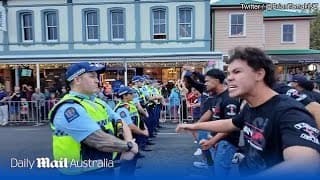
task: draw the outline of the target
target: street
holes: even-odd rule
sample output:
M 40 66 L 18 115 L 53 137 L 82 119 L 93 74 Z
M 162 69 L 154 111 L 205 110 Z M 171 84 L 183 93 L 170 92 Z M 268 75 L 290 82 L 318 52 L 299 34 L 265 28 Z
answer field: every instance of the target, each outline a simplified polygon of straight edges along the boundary
M 165 176 L 194 177 L 205 177 L 210 176 L 211 173 L 207 170 L 197 169 L 192 166 L 193 161 L 199 161 L 201 156 L 197 157 L 193 156 L 193 153 L 196 149 L 196 144 L 194 144 L 191 134 L 178 134 L 174 132 L 176 124 L 165 123 L 167 124 L 162 124 L 163 128 L 161 128 L 157 137 L 152 141 L 157 144 L 149 147 L 154 150 L 150 152 L 142 152 L 145 158 L 139 159 L 137 165 L 136 176 Z M 9 168 L 16 163 L 13 159 L 26 160 L 34 160 L 40 157 L 48 157 L 52 160 L 51 145 L 51 131 L 49 125 L 35 127 L 31 126 L 17 127 L 0 127 L 0 137 L 1 147 L 0 152 L 1 156 L 0 163 L 0 173 L 12 175 L 11 173 L 19 172 L 23 175 L 40 175 L 47 174 L 48 171 L 32 168 L 33 169 L 23 168 Z M 51 169 L 50 173 L 51 175 L 57 172 Z

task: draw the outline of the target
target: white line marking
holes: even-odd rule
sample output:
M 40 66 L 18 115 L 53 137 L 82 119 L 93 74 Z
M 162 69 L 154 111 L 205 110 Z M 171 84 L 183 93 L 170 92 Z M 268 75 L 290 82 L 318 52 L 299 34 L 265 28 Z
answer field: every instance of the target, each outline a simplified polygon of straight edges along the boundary
M 156 134 L 163 135 L 175 135 L 180 133 L 158 133 Z
M 39 130 L 41 129 L 35 128 L 22 128 L 24 129 L 20 128 L 18 128 L 14 130 L 21 131 L 32 131 Z

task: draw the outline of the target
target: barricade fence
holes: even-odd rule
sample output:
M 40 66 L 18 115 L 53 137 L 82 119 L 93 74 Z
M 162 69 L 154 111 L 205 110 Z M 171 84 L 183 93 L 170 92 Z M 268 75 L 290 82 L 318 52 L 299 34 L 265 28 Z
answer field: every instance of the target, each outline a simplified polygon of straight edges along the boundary
M 48 114 L 53 106 L 59 101 L 57 100 L 46 100 L 44 101 L 9 101 L 5 103 L 0 106 L 0 120 L 2 125 L 8 124 L 11 125 L 39 125 L 43 123 L 49 123 Z
M 49 123 L 48 114 L 52 108 L 59 100 L 55 100 L 35 101 L 8 101 L 0 105 L 0 125 L 39 125 Z M 192 108 L 187 106 L 186 100 L 181 97 L 179 101 L 174 104 L 170 104 L 168 99 L 165 100 L 166 104 L 161 106 L 160 117 L 160 122 L 170 122 L 177 123 L 190 122 L 194 122 L 195 120 L 192 115 Z M 110 99 L 106 101 L 108 105 L 112 108 L 117 104 L 117 99 Z
M 193 116 L 193 112 L 194 108 L 190 107 L 187 102 L 182 95 L 179 100 L 176 102 L 170 103 L 170 101 L 168 98 L 164 101 L 166 101 L 166 105 L 162 106 L 162 109 L 160 117 L 160 122 L 164 122 L 183 123 L 190 123 L 196 121 Z

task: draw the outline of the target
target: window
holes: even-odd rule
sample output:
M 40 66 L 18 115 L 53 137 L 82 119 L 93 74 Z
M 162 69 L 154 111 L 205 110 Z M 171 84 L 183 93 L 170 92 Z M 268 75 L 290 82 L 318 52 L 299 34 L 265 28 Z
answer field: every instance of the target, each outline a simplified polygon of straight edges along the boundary
M 192 36 L 192 9 L 190 8 L 180 8 L 179 11 L 178 19 L 179 37 L 182 38 L 191 38 Z
M 229 34 L 231 36 L 245 36 L 245 14 L 232 14 L 230 15 L 229 24 L 230 22 L 229 27 L 230 25 Z
M 295 41 L 294 38 L 294 24 L 283 24 L 282 27 L 282 42 L 285 43 L 291 43 Z
M 111 30 L 112 40 L 124 40 L 124 33 L 125 35 L 124 28 L 125 24 L 124 23 L 124 14 L 122 10 L 112 10 L 111 13 Z
M 21 31 L 22 35 L 21 33 L 22 41 L 24 42 L 28 42 L 33 41 L 33 27 L 32 14 L 30 13 L 25 13 L 21 14 Z
M 0 11 L 0 30 L 2 30 L 4 26 L 4 25 L 3 16 L 4 18 L 3 12 L 5 11 L 1 11 L 1 8 Z
M 6 22 L 7 24 L 6 20 L 7 22 L 6 17 L 6 11 L 4 7 L 2 6 L 0 6 L 0 32 L 1 30 L 3 31 L 7 31 Z
M 98 15 L 96 11 L 87 11 L 85 14 L 85 20 L 86 36 L 86 40 L 90 41 L 91 40 L 98 40 L 98 31 L 99 27 L 98 22 Z
M 45 13 L 45 26 L 46 40 L 49 41 L 57 41 L 58 39 L 57 22 L 57 13 L 55 12 L 49 12 Z
M 153 24 L 152 22 L 153 30 L 153 39 L 167 39 L 166 20 L 166 10 L 164 9 L 154 9 L 152 12 L 152 16 Z

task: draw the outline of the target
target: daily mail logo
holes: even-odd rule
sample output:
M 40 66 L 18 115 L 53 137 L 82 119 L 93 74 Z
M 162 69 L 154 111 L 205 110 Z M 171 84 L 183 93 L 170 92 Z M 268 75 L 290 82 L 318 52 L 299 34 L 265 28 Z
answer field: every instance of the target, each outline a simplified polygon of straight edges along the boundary
M 52 160 L 51 162 L 49 158 L 36 158 L 37 164 L 37 168 L 68 168 L 68 165 L 67 158 L 64 158 L 60 160 Z
M 37 158 L 34 160 L 26 159 L 28 158 L 24 159 L 11 158 L 11 168 L 26 168 L 30 169 L 37 168 L 113 168 L 114 164 L 113 160 L 104 159 L 102 160 L 84 160 L 80 161 L 74 160 L 68 161 L 68 159 L 66 158 L 61 158 L 58 160 L 51 160 L 50 158 L 46 157 L 39 157 L 41 158 Z

